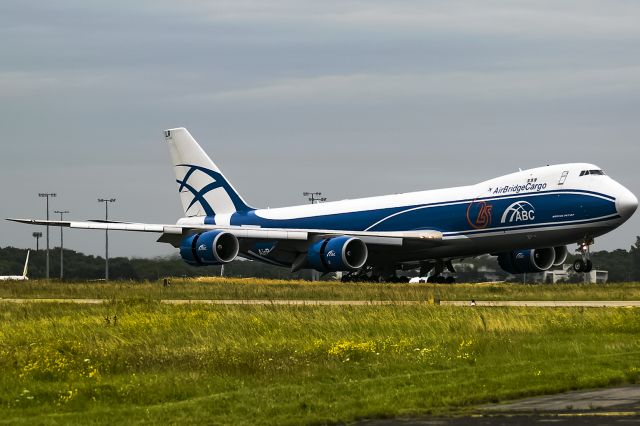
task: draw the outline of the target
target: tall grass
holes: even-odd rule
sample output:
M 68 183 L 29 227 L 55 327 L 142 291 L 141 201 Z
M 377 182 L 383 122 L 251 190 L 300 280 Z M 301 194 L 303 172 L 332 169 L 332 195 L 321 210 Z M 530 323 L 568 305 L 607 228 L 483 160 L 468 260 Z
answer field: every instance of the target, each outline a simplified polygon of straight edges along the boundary
M 147 421 L 168 423 L 195 422 L 241 424 L 256 423 L 279 424 L 353 420 L 357 418 L 412 413 L 438 413 L 496 399 L 640 380 L 640 311 L 633 309 L 466 308 L 398 305 L 345 307 L 245 306 L 176 306 L 141 300 L 113 302 L 101 305 L 43 304 L 0 304 L 0 414 L 9 423 L 51 422 L 104 423 Z
M 476 284 L 386 284 L 322 282 L 313 283 L 304 281 L 222 278 L 174 279 L 169 287 L 164 287 L 162 282 L 93 282 L 61 283 L 53 281 L 0 282 L 0 298 L 80 298 L 119 299 L 136 298 L 156 300 L 161 299 L 299 299 L 322 300 L 428 300 L 432 298 L 445 300 L 640 300 L 640 283 L 529 285 L 502 283 Z

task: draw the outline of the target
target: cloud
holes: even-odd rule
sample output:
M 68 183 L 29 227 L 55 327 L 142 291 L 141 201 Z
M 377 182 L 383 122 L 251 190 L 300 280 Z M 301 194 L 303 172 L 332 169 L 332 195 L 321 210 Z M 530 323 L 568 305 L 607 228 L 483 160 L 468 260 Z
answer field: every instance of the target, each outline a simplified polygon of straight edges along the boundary
M 591 69 L 584 70 L 562 69 L 543 71 L 526 71 L 445 72 L 418 74 L 368 74 L 334 75 L 285 80 L 258 87 L 193 95 L 195 100 L 217 103 L 249 103 L 262 102 L 270 104 L 279 103 L 364 103 L 371 101 L 392 102 L 401 98 L 437 98 L 442 101 L 453 100 L 512 101 L 517 98 L 519 102 L 579 98 L 583 97 L 623 95 L 633 93 L 640 94 L 640 66 L 630 67 Z
M 211 22 L 223 22 L 308 23 L 345 26 L 355 30 L 369 28 L 381 33 L 390 30 L 396 33 L 421 31 L 431 33 L 439 32 L 454 33 L 477 33 L 499 35 L 527 34 L 540 37 L 551 37 L 560 35 L 578 38 L 598 36 L 632 36 L 640 33 L 636 18 L 640 10 L 640 3 L 621 0 L 614 1 L 580 0 L 558 2 L 553 0 L 497 1 L 458 0 L 444 1 L 386 1 L 382 0 L 362 1 L 315 1 L 285 0 L 266 2 L 258 0 L 232 0 L 218 1 L 194 0 L 185 3 Z

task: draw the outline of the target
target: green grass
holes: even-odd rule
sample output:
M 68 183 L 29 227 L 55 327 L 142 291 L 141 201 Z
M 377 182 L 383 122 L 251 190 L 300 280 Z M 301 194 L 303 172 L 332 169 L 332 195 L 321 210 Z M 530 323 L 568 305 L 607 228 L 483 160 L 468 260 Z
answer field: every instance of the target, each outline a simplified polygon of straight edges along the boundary
M 109 423 L 299 424 L 349 421 L 364 418 L 463 412 L 475 404 L 523 396 L 640 381 L 640 310 L 621 308 L 477 308 L 413 305 L 334 307 L 165 305 L 152 300 L 124 298 L 139 291 L 121 289 L 120 300 L 100 305 L 78 305 L 62 303 L 0 304 L 0 424 Z
M 272 299 L 351 300 L 427 300 L 434 297 L 443 300 L 640 300 L 640 283 L 578 284 L 531 284 L 527 285 L 503 283 L 467 284 L 387 284 L 323 282 L 314 283 L 302 281 L 220 278 L 200 279 L 173 279 L 171 287 L 163 287 L 161 282 L 114 282 L 106 283 L 95 282 L 61 283 L 41 281 L 13 282 L 0 282 L 0 298 L 92 298 L 105 299 L 138 298 L 147 300 L 172 299 Z

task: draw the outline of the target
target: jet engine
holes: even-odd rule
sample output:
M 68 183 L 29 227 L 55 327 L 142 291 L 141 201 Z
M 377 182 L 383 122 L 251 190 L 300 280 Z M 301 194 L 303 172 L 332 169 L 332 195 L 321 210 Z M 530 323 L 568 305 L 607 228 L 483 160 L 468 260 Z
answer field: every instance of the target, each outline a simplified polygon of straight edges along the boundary
M 201 233 L 193 234 L 186 237 L 182 240 L 180 248 L 180 254 L 183 260 L 187 263 L 194 266 L 217 265 L 228 263 L 235 259 L 239 251 L 239 241 L 232 233 L 216 230 Z
M 566 260 L 568 256 L 568 250 L 566 246 L 557 246 L 559 247 L 554 247 L 555 255 L 555 259 L 553 263 L 553 266 L 559 266 L 563 264 Z
M 309 265 L 316 270 L 323 272 L 348 271 L 354 271 L 360 269 L 365 263 L 368 256 L 368 252 L 366 244 L 358 238 L 346 236 L 338 236 L 320 240 L 312 244 L 309 248 L 307 254 L 307 260 Z
M 512 274 L 531 273 L 535 273 L 545 271 L 552 267 L 555 263 L 557 250 L 562 255 L 561 247 L 555 248 L 529 249 L 512 251 L 513 252 L 502 253 L 498 255 L 498 262 L 501 268 L 507 272 Z M 566 252 L 564 255 L 566 259 Z M 566 247 L 563 248 L 566 251 Z

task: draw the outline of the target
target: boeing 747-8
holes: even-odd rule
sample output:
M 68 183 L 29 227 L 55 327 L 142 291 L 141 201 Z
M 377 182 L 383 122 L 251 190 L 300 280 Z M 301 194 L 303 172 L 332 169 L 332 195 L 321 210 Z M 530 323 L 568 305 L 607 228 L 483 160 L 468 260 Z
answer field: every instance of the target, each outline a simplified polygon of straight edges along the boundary
M 420 267 L 422 276 L 431 271 L 431 280 L 443 281 L 441 274 L 446 267 L 453 272 L 452 260 L 487 254 L 496 255 L 503 270 L 514 274 L 544 271 L 564 262 L 568 252 L 567 245 L 577 243 L 584 256 L 573 264 L 577 272 L 588 272 L 592 267 L 588 249 L 596 237 L 612 231 L 630 218 L 637 208 L 638 200 L 632 193 L 593 164 L 575 163 L 553 165 L 525 170 L 466 186 L 281 208 L 257 209 L 246 202 L 186 129 L 176 128 L 164 131 L 164 139 L 169 149 L 185 216 L 173 224 L 157 224 L 93 221 L 52 221 L 29 219 L 9 219 L 21 223 L 89 229 L 151 232 L 161 234 L 158 240 L 177 247 L 184 261 L 194 266 L 226 264 L 239 256 L 297 270 L 308 268 L 323 272 L 344 271 L 346 279 L 396 280 L 396 270 Z

